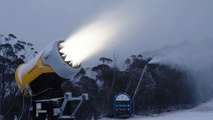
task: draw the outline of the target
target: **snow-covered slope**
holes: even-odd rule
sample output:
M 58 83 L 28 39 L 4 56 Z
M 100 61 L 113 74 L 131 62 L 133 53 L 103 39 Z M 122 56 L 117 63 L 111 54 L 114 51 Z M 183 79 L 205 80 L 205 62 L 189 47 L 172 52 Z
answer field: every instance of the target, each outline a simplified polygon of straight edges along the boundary
M 150 116 L 136 116 L 132 118 L 126 120 L 213 120 L 213 100 L 210 101 L 206 103 L 201 104 L 198 106 L 192 109 L 179 111 L 172 112 L 168 113 L 164 113 L 156 115 Z M 106 118 L 101 119 L 104 120 L 111 120 L 113 119 Z

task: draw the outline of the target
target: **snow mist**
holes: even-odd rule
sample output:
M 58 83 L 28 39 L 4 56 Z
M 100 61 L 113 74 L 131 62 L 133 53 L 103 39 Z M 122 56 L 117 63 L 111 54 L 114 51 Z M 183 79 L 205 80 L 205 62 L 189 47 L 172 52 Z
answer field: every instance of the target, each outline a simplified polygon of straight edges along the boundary
M 105 11 L 101 11 L 100 14 L 95 17 L 90 21 L 89 21 L 76 32 L 71 35 L 62 45 L 67 47 L 61 51 L 67 56 L 68 52 L 73 53 L 77 52 L 79 54 L 71 54 L 75 56 L 68 56 L 67 59 L 77 59 L 72 61 L 78 63 L 100 52 L 102 56 L 111 56 L 114 52 L 124 59 L 130 56 L 130 55 L 140 53 L 145 56 L 151 56 L 153 59 L 150 64 L 156 63 L 165 64 L 179 67 L 176 69 L 182 69 L 187 70 L 192 82 L 196 84 L 196 92 L 198 100 L 206 100 L 213 97 L 213 75 L 213 54 L 211 53 L 213 50 L 213 33 L 212 35 L 213 27 L 213 14 L 209 11 L 213 10 L 211 3 L 200 1 L 196 2 L 192 1 L 171 1 L 167 0 L 157 1 L 146 1 L 136 0 L 131 2 L 125 1 L 121 1 L 119 4 L 108 7 Z M 95 58 L 90 61 L 98 60 Z M 189 10 L 188 4 L 191 6 Z
M 198 101 L 204 101 L 209 99 L 213 97 L 213 55 L 212 53 L 213 49 L 212 44 L 213 46 L 213 40 L 209 39 L 205 39 L 207 40 L 186 41 L 182 43 L 177 45 L 169 46 L 163 48 L 149 53 L 152 54 L 153 60 L 149 62 L 151 63 L 166 64 L 177 68 L 178 69 L 183 69 L 187 71 L 188 71 L 187 75 L 191 76 L 191 81 L 195 83 L 195 86 L 197 91 L 193 91 L 196 93 Z
M 93 23 L 90 24 L 83 27 L 78 31 L 72 35 L 64 42 L 59 45 L 63 48 L 59 51 L 65 56 L 66 56 L 65 61 L 72 61 L 72 64 L 77 65 L 81 63 L 81 62 L 89 57 L 102 49 L 109 43 L 111 38 L 115 35 L 116 35 L 119 30 L 120 26 L 116 22 L 108 21 L 98 20 Z

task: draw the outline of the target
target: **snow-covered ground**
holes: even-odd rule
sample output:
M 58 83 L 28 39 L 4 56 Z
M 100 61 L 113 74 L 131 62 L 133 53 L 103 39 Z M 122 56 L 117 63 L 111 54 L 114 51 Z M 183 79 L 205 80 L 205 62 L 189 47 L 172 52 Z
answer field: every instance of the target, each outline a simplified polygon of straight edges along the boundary
M 127 120 L 213 120 L 213 98 L 212 100 L 206 103 L 201 104 L 198 106 L 192 109 L 187 110 L 173 111 L 175 112 L 165 113 L 149 116 L 133 116 L 135 117 L 128 119 L 124 119 Z M 113 120 L 115 119 L 109 118 L 103 118 L 100 120 Z M 2 119 L 2 117 L 0 114 L 0 120 Z
M 132 118 L 128 119 L 125 120 L 213 120 L 213 100 L 212 100 L 206 103 L 201 104 L 198 106 L 192 109 L 186 110 L 177 111 L 168 113 L 164 113 L 156 115 L 150 116 L 136 116 Z M 102 119 L 100 120 L 112 120 L 114 119 L 104 118 Z

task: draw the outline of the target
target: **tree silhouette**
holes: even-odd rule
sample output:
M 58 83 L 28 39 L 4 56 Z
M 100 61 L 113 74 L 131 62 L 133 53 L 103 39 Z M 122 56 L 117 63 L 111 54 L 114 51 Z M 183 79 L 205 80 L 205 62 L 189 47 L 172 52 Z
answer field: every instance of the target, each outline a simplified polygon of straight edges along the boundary
M 13 34 L 9 34 L 8 36 L 12 38 L 18 38 Z
M 24 45 L 23 45 L 18 42 L 12 46 L 14 47 L 14 52 L 17 53 L 20 51 L 25 49 Z
M 7 112 L 7 108 L 5 108 L 4 103 L 7 98 L 5 95 L 6 91 L 9 89 L 18 89 L 16 88 L 8 88 L 7 86 L 13 82 L 14 82 L 14 76 L 16 68 L 25 61 L 26 58 L 25 53 L 32 53 L 37 54 L 33 47 L 33 45 L 32 43 L 28 43 L 26 46 L 26 42 L 24 42 L 16 39 L 18 38 L 13 34 L 7 34 L 9 35 L 5 37 L 3 36 L 4 35 L 0 36 L 5 38 L 1 39 L 0 44 L 0 73 L 2 77 L 1 85 L 0 100 L 0 114 L 5 114 L 3 113 Z M 31 46 L 29 47 L 34 49 L 26 49 L 27 46 Z
M 99 61 L 103 62 L 104 65 L 106 61 L 107 65 L 108 64 L 112 62 L 112 59 L 104 57 L 101 57 L 100 59 L 99 57 Z

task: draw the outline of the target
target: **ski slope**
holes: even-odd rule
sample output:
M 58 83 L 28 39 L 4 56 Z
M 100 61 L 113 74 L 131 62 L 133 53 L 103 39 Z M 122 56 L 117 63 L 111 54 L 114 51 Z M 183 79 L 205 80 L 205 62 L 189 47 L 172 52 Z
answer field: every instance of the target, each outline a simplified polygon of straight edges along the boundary
M 125 120 L 213 120 L 213 100 L 210 101 L 206 103 L 201 104 L 198 106 L 192 109 L 186 110 L 176 111 L 168 113 L 164 113 L 156 115 L 150 116 L 134 116 L 133 118 L 127 119 Z M 101 120 L 112 120 L 114 119 L 104 118 Z

